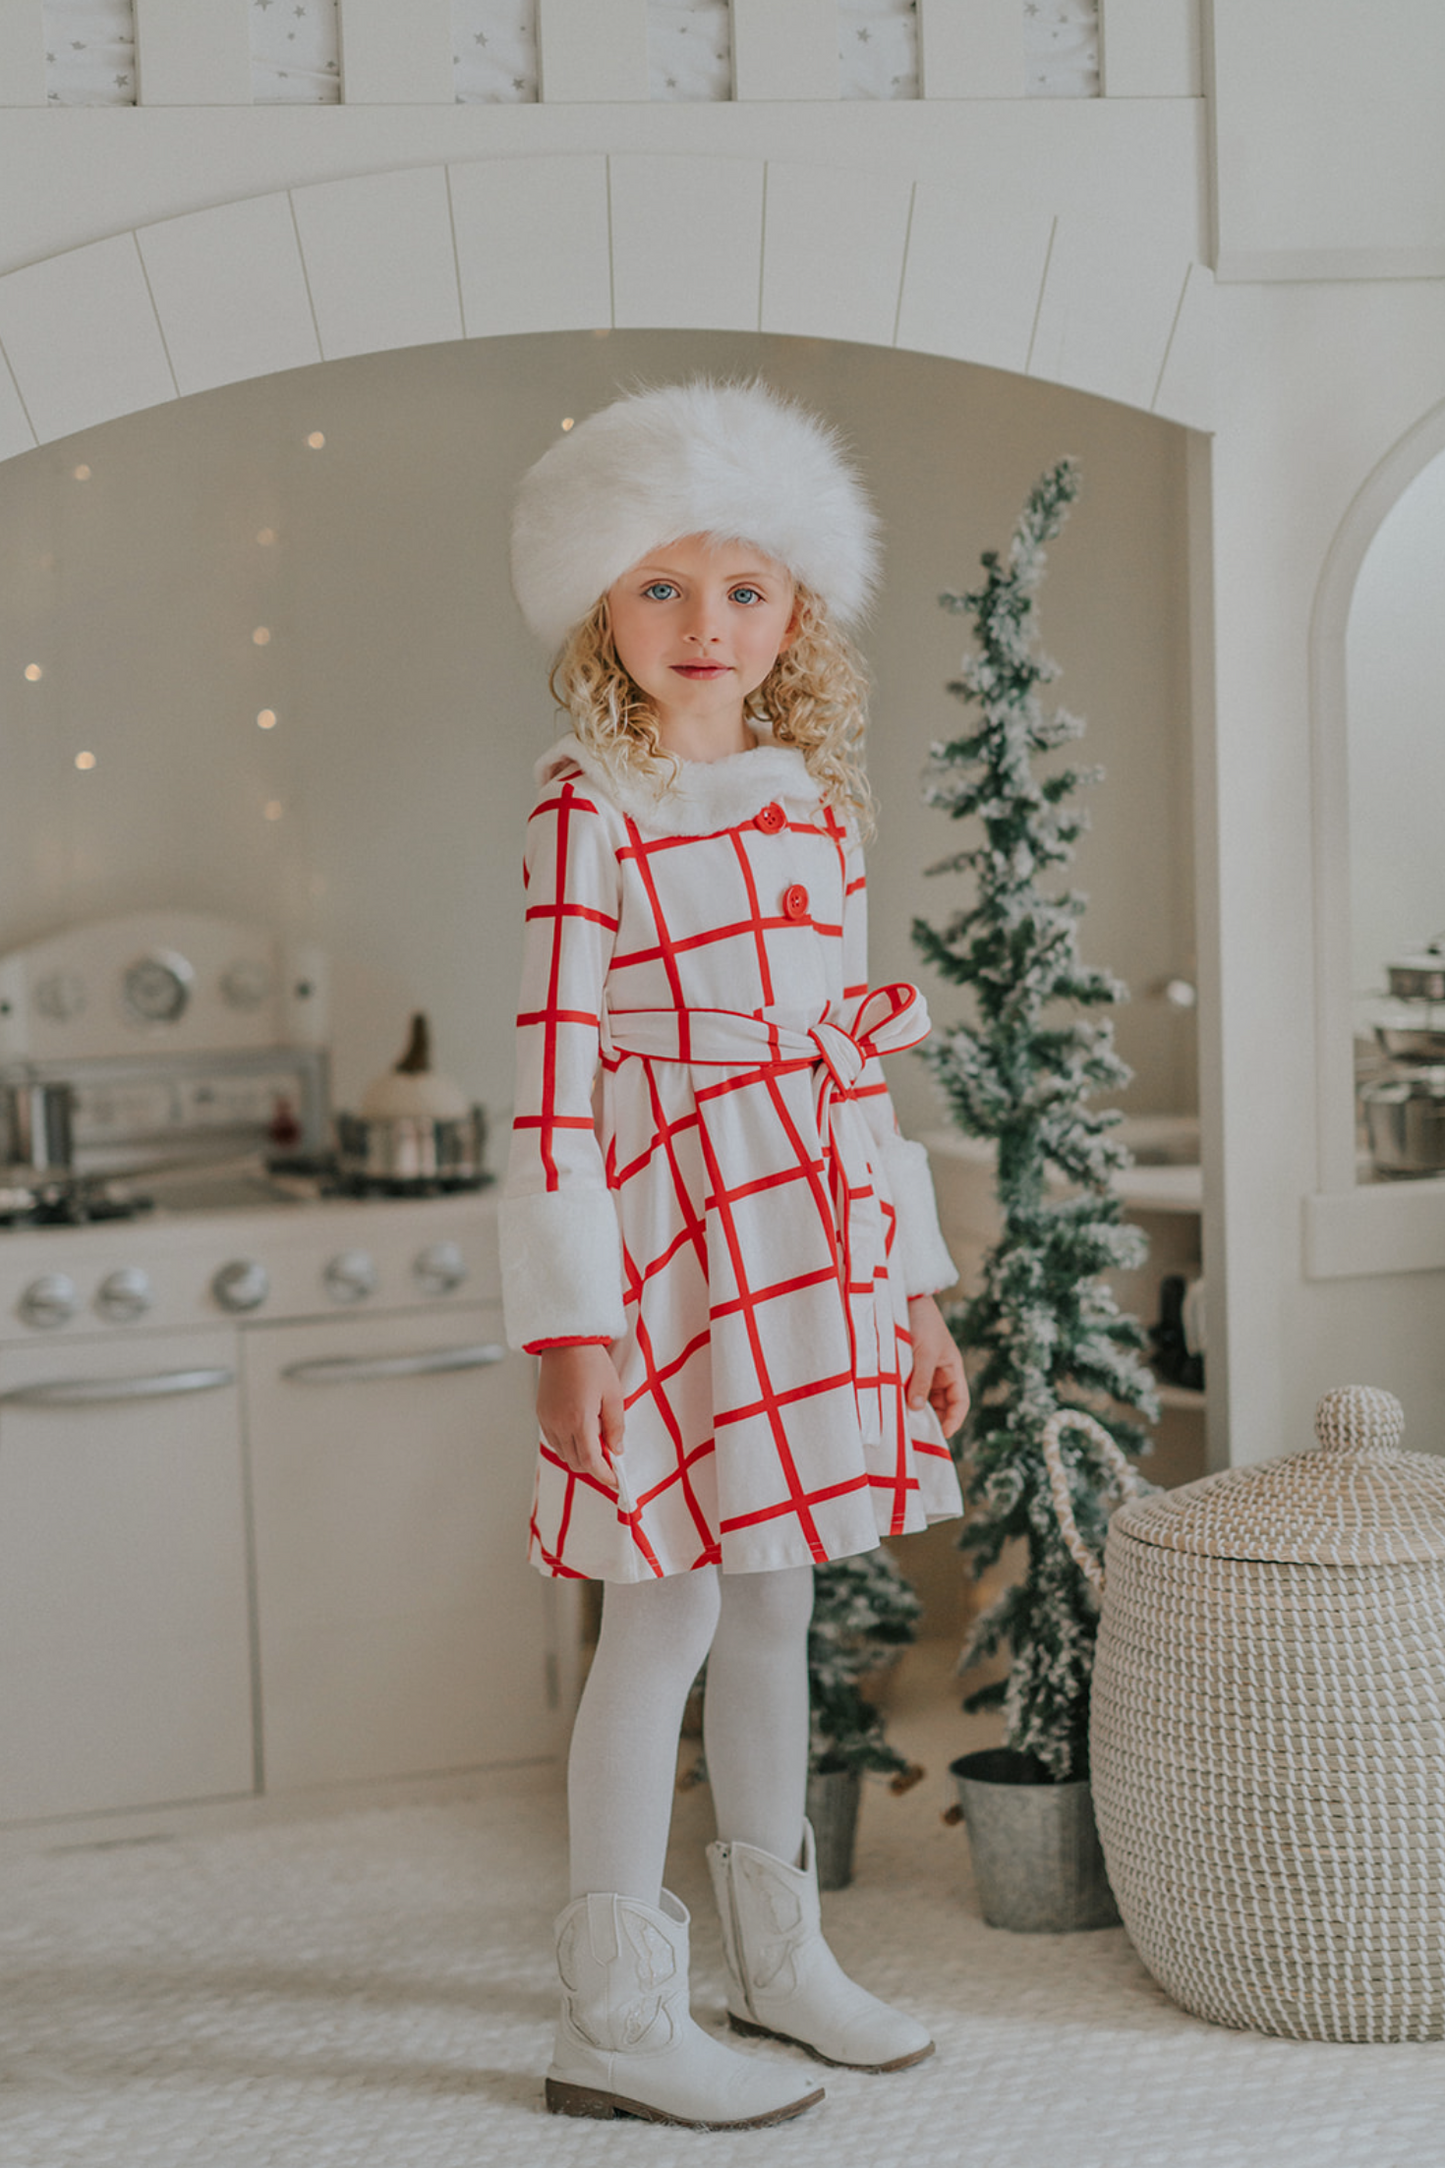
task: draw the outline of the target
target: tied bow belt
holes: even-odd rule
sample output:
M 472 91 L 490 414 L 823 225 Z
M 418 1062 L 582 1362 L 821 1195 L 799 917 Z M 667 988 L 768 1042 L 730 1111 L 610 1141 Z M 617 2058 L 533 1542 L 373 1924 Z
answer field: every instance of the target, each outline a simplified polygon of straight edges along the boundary
M 814 1099 L 818 1132 L 828 1164 L 833 1259 L 845 1305 L 860 1427 L 865 1444 L 882 1442 L 882 1376 L 896 1374 L 895 1322 L 886 1269 L 886 1230 L 874 1172 L 876 1144 L 854 1089 L 868 1059 L 912 1047 L 928 1037 L 930 1022 L 924 998 L 915 986 L 902 982 L 869 990 L 859 1005 L 851 1031 L 831 1022 L 799 1023 L 795 1012 L 768 1009 L 756 1014 L 696 1008 L 604 1012 L 601 1021 L 602 1054 L 635 1055 L 645 1059 L 770 1070 L 807 1063 L 815 1069 Z

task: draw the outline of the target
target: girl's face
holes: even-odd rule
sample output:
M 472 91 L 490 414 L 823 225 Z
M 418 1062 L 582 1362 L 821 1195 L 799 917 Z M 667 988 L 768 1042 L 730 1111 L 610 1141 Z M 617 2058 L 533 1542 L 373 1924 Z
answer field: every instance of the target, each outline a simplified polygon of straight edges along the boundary
M 623 574 L 607 592 L 611 630 L 619 661 L 654 705 L 663 746 L 687 759 L 717 759 L 751 744 L 743 718 L 744 701 L 765 679 L 794 633 L 794 586 L 785 568 L 755 548 L 695 534 L 663 546 Z

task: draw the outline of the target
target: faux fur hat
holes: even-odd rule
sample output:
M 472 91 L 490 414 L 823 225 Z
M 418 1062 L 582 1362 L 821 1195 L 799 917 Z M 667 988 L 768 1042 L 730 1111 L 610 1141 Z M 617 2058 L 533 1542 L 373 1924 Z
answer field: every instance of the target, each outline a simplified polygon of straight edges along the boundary
M 781 563 L 846 625 L 864 612 L 876 579 L 877 517 L 834 431 L 804 409 L 761 385 L 696 379 L 623 398 L 589 417 L 551 447 L 523 478 L 518 495 L 512 529 L 512 578 L 516 596 L 530 629 L 553 650 L 619 576 L 649 552 L 692 533 L 749 543 Z

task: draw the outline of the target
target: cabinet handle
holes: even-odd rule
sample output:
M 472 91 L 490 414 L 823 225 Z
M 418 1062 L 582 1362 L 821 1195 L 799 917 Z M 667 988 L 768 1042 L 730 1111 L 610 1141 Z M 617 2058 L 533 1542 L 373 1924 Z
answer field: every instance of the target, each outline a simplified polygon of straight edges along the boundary
M 60 1380 L 19 1387 L 0 1394 L 0 1405 L 74 1406 L 178 1396 L 223 1388 L 235 1384 L 235 1372 L 227 1367 L 171 1371 L 135 1377 Z
M 321 1385 L 370 1382 L 404 1377 L 465 1370 L 494 1364 L 505 1360 L 506 1348 L 492 1344 L 479 1344 L 384 1357 L 342 1357 L 302 1361 L 283 1368 L 280 1376 L 295 1383 Z

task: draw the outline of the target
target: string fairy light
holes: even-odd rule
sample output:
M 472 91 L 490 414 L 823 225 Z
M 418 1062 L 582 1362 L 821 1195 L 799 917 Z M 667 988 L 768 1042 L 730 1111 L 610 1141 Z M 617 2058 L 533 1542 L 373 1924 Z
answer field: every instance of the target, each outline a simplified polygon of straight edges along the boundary
M 276 727 L 277 721 L 277 716 L 274 710 L 267 708 L 260 711 L 256 718 L 257 726 L 263 730 L 270 730 Z
M 24 670 L 24 678 L 31 683 L 39 682 L 43 675 L 43 667 L 37 663 L 29 663 Z
M 259 647 L 264 647 L 270 644 L 272 636 L 270 628 L 264 625 L 255 627 L 251 636 L 252 643 Z
M 324 433 L 318 430 L 308 434 L 306 441 L 310 448 L 318 450 L 324 447 L 326 440 Z
M 77 753 L 74 758 L 74 765 L 77 770 L 86 771 L 94 769 L 96 765 L 96 756 L 92 751 L 84 750 Z

